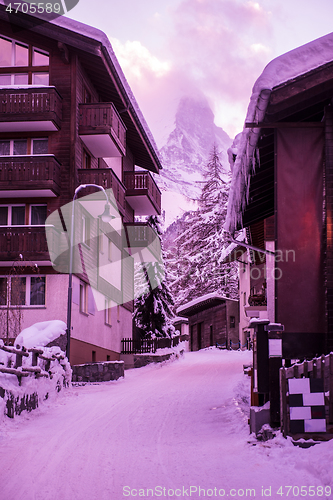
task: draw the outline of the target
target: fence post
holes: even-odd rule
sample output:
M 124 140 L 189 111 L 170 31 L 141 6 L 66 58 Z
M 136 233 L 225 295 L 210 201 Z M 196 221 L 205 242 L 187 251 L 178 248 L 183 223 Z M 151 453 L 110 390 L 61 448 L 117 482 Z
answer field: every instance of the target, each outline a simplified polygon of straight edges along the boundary
M 329 420 L 330 424 L 333 424 L 333 354 L 331 351 L 329 359 L 330 366 L 329 369 L 330 391 L 329 408 Z
M 288 429 L 287 428 L 287 405 L 286 386 L 287 382 L 286 375 L 286 371 L 284 367 L 283 367 L 279 369 L 280 383 L 280 420 L 281 430 L 283 434 L 284 437 L 286 437 Z
M 321 378 L 323 379 L 323 383 L 325 383 L 325 355 L 322 355 L 321 358 Z

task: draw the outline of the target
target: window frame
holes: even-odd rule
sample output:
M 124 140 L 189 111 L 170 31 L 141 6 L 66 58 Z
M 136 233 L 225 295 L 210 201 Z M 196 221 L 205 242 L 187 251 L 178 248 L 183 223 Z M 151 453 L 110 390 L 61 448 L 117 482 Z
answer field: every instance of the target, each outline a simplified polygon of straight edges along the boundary
M 79 286 L 79 311 L 86 316 L 88 316 L 88 284 L 81 280 L 80 279 Z
M 25 224 L 26 218 L 26 204 L 20 203 L 22 204 L 17 204 L 13 203 L 15 204 L 0 204 L 0 207 L 6 207 L 8 208 L 7 215 L 7 224 L 5 225 L 0 225 L 0 227 L 10 227 L 14 226 L 14 227 L 19 226 L 23 226 L 27 224 Z M 16 224 L 14 225 L 12 222 L 12 207 L 24 207 L 25 211 L 24 222 L 23 224 Z
M 112 327 L 112 316 L 113 318 L 112 311 L 112 303 L 111 299 L 105 298 L 105 313 L 104 317 L 105 325 Z
M 14 275 L 10 276 L 2 275 L 1 274 L 0 279 L 6 279 L 6 303 L 0 305 L 0 309 L 4 309 L 8 308 L 13 309 L 23 308 L 27 309 L 36 308 L 41 309 L 46 308 L 47 282 L 46 275 L 27 275 Z M 40 278 L 44 280 L 44 304 L 31 304 L 31 288 L 32 290 L 31 282 L 32 278 Z M 25 292 L 24 290 L 25 298 L 25 304 L 12 304 L 12 279 L 16 279 L 14 278 L 25 279 Z
M 42 74 L 46 74 L 50 75 L 50 54 L 47 50 L 41 49 L 32 45 L 1 35 L 0 38 L 12 44 L 11 53 L 11 62 L 10 66 L 0 66 L 0 75 L 6 75 L 10 76 L 11 82 L 10 84 L 3 84 L 4 86 L 9 85 L 15 85 L 15 75 L 26 74 L 27 76 L 27 83 L 20 83 L 23 85 L 35 85 L 33 82 L 34 75 Z M 16 52 L 15 48 L 17 45 L 28 49 L 28 65 L 15 66 L 16 58 Z M 49 60 L 47 65 L 34 65 L 34 56 L 35 52 L 48 56 Z M 47 86 L 50 86 L 49 78 Z
M 48 136 L 46 137 L 34 137 L 6 139 L 0 139 L 1 142 L 9 142 L 9 154 L 0 155 L 3 158 L 13 156 L 44 156 L 48 154 Z M 14 154 L 14 141 L 26 141 L 27 143 L 27 153 L 23 155 L 18 155 Z M 33 145 L 34 141 L 39 141 L 45 141 L 47 144 L 47 152 L 45 153 L 33 153 Z

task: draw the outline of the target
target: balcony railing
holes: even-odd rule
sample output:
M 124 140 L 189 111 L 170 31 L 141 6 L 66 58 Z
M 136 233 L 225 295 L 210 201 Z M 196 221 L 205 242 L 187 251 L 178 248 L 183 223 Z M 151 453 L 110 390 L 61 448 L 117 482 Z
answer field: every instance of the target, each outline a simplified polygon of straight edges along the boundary
M 126 154 L 126 128 L 112 103 L 89 103 L 85 104 L 79 104 L 79 134 L 93 155 L 98 158 L 105 157 L 121 156 Z
M 42 88 L 31 87 L 33 88 L 16 89 L 8 88 L 0 90 L 0 131 L 23 131 L 36 130 L 36 121 L 45 122 L 41 125 L 40 130 L 59 130 L 61 126 L 62 114 L 62 99 L 54 87 Z M 17 122 L 22 122 L 21 129 L 17 124 Z
M 124 216 L 125 210 L 125 187 L 116 176 L 111 168 L 93 168 L 91 169 L 78 169 L 78 178 L 79 184 L 96 184 L 101 186 L 105 189 L 112 189 L 116 200 L 119 212 Z
M 131 249 L 141 249 L 148 248 L 158 259 L 161 258 L 161 247 L 160 240 L 158 236 L 153 229 L 148 223 L 142 222 L 138 222 L 134 223 L 126 223 L 124 224 L 127 235 L 127 243 Z
M 135 211 L 136 215 L 155 215 L 161 213 L 161 193 L 151 174 L 147 171 L 145 172 L 124 172 L 124 182 L 126 189 L 126 196 L 129 203 Z M 144 196 L 149 202 L 149 204 L 143 202 Z M 146 211 L 150 209 L 150 211 Z
M 11 192 L 17 190 L 25 190 L 28 197 L 30 190 L 31 196 L 35 195 L 35 191 L 44 191 L 43 196 L 55 196 L 60 194 L 60 187 L 61 183 L 60 176 L 60 165 L 53 155 L 28 155 L 24 156 L 0 156 L 0 198 L 5 192 Z
M 50 259 L 44 226 L 26 226 L 0 226 L 0 261 L 12 261 L 18 259 L 21 253 L 24 261 L 49 261 Z

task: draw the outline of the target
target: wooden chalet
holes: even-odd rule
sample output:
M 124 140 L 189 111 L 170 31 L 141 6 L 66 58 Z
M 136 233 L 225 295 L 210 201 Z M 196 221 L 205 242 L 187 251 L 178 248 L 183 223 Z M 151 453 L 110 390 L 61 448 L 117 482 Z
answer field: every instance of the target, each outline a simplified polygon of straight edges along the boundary
M 248 244 L 262 250 L 253 253 L 256 264 L 264 264 L 266 272 L 267 319 L 272 323 L 279 323 L 284 326 L 283 339 L 283 359 L 310 358 L 333 350 L 333 227 L 332 223 L 333 201 L 333 33 L 281 56 L 270 63 L 256 82 L 253 91 L 243 132 L 235 142 L 233 150 L 233 176 L 226 228 L 232 233 L 241 228 L 246 228 Z
M 152 230 L 144 223 L 134 228 L 134 215 L 158 215 L 161 210 L 161 194 L 154 179 L 161 166 L 153 138 L 127 83 L 107 37 L 98 30 L 61 16 L 52 22 L 41 21 L 19 12 L 9 18 L 4 5 L 0 5 L 0 294 L 1 337 L 15 337 L 20 329 L 39 321 L 58 319 L 66 322 L 68 276 L 58 273 L 52 266 L 44 228 L 46 217 L 72 201 L 75 189 L 82 184 L 96 184 L 113 191 L 115 203 L 114 212 L 120 214 L 122 226 L 129 228 L 128 242 L 125 246 L 122 238 L 111 236 L 101 225 L 94 241 L 96 245 L 106 238 L 104 248 L 110 261 L 116 255 L 126 252 L 126 259 L 120 260 L 115 281 L 103 288 L 106 310 L 97 311 L 87 274 L 83 271 L 75 273 L 73 284 L 71 363 L 119 359 L 122 338 L 131 336 L 133 303 L 130 292 L 126 300 L 125 291 L 133 288 L 133 265 L 130 247 L 141 247 L 153 242 Z M 11 318 L 13 311 L 20 309 L 20 323 L 10 327 L 4 318 Z M 82 217 L 82 227 L 76 229 L 87 233 L 88 226 Z M 18 297 L 13 297 L 14 284 L 18 289 Z M 97 246 L 95 251 L 99 256 L 103 249 Z
M 212 346 L 218 346 L 222 348 L 230 348 L 237 349 L 239 346 L 238 327 L 239 323 L 239 314 L 238 301 L 230 298 L 220 296 L 215 293 L 211 293 L 193 300 L 177 308 L 177 315 L 188 318 L 189 330 L 190 350 L 195 351 Z

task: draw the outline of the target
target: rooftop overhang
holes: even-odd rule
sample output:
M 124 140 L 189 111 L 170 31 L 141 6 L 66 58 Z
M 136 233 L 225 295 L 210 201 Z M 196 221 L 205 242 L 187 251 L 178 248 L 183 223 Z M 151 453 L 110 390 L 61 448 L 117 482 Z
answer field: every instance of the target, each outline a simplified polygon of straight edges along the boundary
M 176 311 L 178 316 L 186 317 L 188 318 L 204 310 L 212 308 L 216 306 L 225 304 L 228 299 L 220 297 L 214 297 L 204 298 L 195 300 L 194 300 L 183 306 L 180 306 Z
M 233 230 L 248 227 L 273 215 L 274 215 L 275 191 L 275 131 L 279 128 L 295 128 L 324 127 L 325 119 L 325 108 L 331 104 L 333 97 L 333 61 L 305 74 L 303 74 L 272 89 L 263 118 L 260 122 L 255 123 L 251 122 L 245 123 L 245 130 L 249 130 L 249 140 L 256 151 L 256 160 L 254 168 L 250 170 L 248 179 L 244 181 L 243 199 L 246 200 L 241 219 Z

